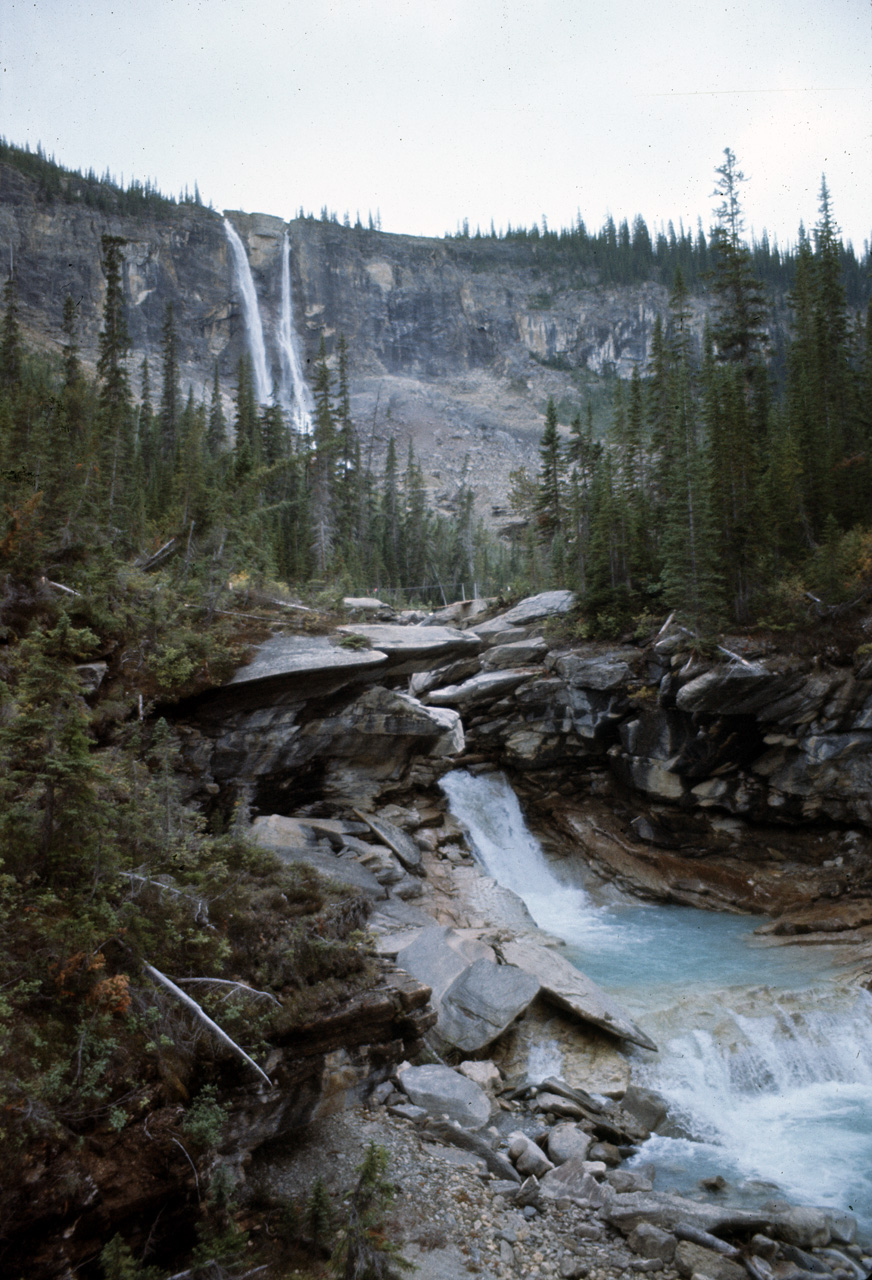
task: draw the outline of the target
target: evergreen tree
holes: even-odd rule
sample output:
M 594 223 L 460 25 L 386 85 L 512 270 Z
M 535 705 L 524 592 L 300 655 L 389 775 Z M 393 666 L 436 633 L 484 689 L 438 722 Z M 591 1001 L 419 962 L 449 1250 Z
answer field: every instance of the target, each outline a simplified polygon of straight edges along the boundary
M 717 221 L 711 232 L 710 249 L 714 259 L 712 285 L 717 305 L 717 318 L 712 332 L 720 360 L 741 364 L 749 381 L 766 344 L 766 304 L 762 287 L 753 272 L 750 252 L 742 237 L 744 228 L 740 195 L 745 176 L 738 168 L 734 153 L 726 147 L 724 164 L 717 168 L 718 180 L 714 195 L 720 200 L 715 212 Z
M 558 414 L 553 398 L 549 396 L 546 409 L 545 425 L 539 447 L 540 467 L 537 490 L 536 509 L 539 529 L 543 538 L 548 541 L 563 530 L 564 521 L 563 504 L 563 482 L 565 463 L 558 427 Z

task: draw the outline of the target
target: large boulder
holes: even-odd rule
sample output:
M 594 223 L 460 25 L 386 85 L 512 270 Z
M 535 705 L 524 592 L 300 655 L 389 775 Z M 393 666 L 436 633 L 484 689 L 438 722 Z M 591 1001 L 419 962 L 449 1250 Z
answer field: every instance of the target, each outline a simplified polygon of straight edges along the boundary
M 359 811 L 356 815 L 361 818 L 388 848 L 392 850 L 407 871 L 417 872 L 421 866 L 421 851 L 416 842 L 398 827 L 384 818 L 374 817 Z
M 533 975 L 539 982 L 543 995 L 581 1020 L 592 1023 L 618 1037 L 647 1049 L 656 1051 L 657 1046 L 629 1017 L 619 1005 L 590 979 L 554 950 L 530 939 L 525 938 L 501 945 L 502 956 L 508 964 L 513 964 Z
M 547 642 L 538 636 L 530 639 L 492 646 L 482 658 L 482 665 L 487 668 L 497 669 L 514 668 L 526 666 L 542 661 L 549 650 Z
M 444 686 L 431 692 L 428 696 L 429 702 L 436 706 L 450 706 L 464 709 L 493 700 L 507 693 L 536 673 L 535 669 L 528 667 L 506 670 L 490 671 L 475 675 L 460 684 Z
M 422 930 L 414 940 L 397 952 L 396 961 L 399 967 L 430 986 L 432 993 L 432 1002 L 438 1010 L 443 994 L 477 957 L 469 954 L 469 944 L 447 926 L 433 925 Z
M 309 676 L 316 673 L 346 671 L 355 675 L 363 671 L 383 665 L 387 660 L 387 654 L 374 647 L 363 650 L 342 647 L 333 637 L 324 636 L 289 635 L 282 634 L 273 637 L 259 646 L 251 662 L 237 671 L 230 681 L 230 685 L 239 685 L 267 679 Z
M 488 1046 L 522 1014 L 539 991 L 539 982 L 529 974 L 511 965 L 498 965 L 482 958 L 464 970 L 443 994 L 436 1031 L 439 1036 L 454 1047 L 469 1053 L 477 1052 Z
M 399 1076 L 401 1086 L 414 1104 L 423 1108 L 435 1119 L 447 1118 L 460 1124 L 463 1128 L 475 1131 L 484 1127 L 490 1119 L 491 1105 L 484 1091 L 477 1085 L 451 1068 L 440 1065 L 427 1065 L 420 1067 L 407 1067 Z
M 550 617 L 567 613 L 574 607 L 577 598 L 574 592 L 566 590 L 559 590 L 539 593 L 523 600 L 502 615 L 503 621 L 514 625 L 524 625 Z
M 629 663 L 638 660 L 638 651 L 628 651 L 618 650 L 599 654 L 579 653 L 570 653 L 562 655 L 553 660 L 554 669 L 572 687 L 604 691 L 624 687 L 633 677 L 633 671 Z

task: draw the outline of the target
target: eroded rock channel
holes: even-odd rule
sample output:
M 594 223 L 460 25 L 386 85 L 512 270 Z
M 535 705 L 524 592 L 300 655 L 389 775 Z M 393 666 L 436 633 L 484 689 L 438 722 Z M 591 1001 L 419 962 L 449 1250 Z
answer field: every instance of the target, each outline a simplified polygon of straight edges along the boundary
M 714 1145 L 651 1084 L 662 1038 L 681 1038 L 681 1011 L 646 1010 L 644 996 L 625 998 L 626 981 L 593 981 L 561 922 L 540 921 L 523 888 L 495 872 L 446 801 L 443 777 L 490 778 L 500 769 L 510 778 L 542 840 L 564 916 L 583 896 L 597 928 L 611 928 L 603 913 L 654 902 L 767 917 L 742 923 L 759 944 L 826 957 L 857 1002 L 849 1016 L 867 1023 L 872 909 L 868 830 L 872 805 L 872 667 L 860 652 L 850 667 L 791 658 L 734 640 L 711 660 L 698 657 L 686 632 L 670 624 L 644 642 L 611 646 L 561 642 L 559 620 L 574 604 L 569 592 L 550 592 L 500 612 L 492 602 L 469 601 L 434 615 L 391 615 L 375 602 L 354 602 L 362 619 L 328 636 L 277 635 L 222 689 L 184 710 L 182 728 L 193 800 L 247 813 L 255 840 L 357 887 L 370 903 L 368 926 L 384 965 L 394 1009 L 371 1053 L 360 1018 L 337 1015 L 335 1027 L 310 1029 L 306 1077 L 291 1108 L 250 1093 L 233 1129 L 237 1157 L 260 1148 L 250 1180 L 293 1182 L 326 1132 L 348 1155 L 365 1131 L 385 1141 L 410 1179 L 460 1179 L 466 1189 L 429 1239 L 409 1193 L 396 1223 L 426 1275 L 511 1274 L 611 1275 L 640 1271 L 761 1280 L 813 1273 L 852 1277 L 867 1273 L 868 1222 L 859 1218 L 822 1174 L 819 1197 L 797 1198 L 794 1179 L 756 1177 L 725 1156 L 723 1172 L 677 1180 L 648 1156 L 652 1131 L 674 1142 Z M 702 1035 L 738 1034 L 717 1026 L 705 981 L 690 968 L 686 993 L 710 1007 Z M 813 1019 L 792 1009 L 790 995 L 777 1006 L 800 1040 Z M 642 973 L 651 966 L 644 949 L 629 962 Z M 735 1020 L 755 1013 L 746 994 Z

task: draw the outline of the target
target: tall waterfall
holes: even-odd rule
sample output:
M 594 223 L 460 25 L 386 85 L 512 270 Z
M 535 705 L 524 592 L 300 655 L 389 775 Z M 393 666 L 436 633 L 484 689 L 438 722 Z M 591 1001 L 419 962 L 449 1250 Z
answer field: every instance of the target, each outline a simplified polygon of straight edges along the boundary
M 272 385 L 268 370 L 263 330 L 255 287 L 246 251 L 241 239 L 229 219 L 225 217 L 223 223 L 233 257 L 235 279 L 242 298 L 247 338 L 251 355 L 257 400 L 261 404 L 267 403 L 271 397 Z
M 283 240 L 281 307 L 278 336 L 281 364 L 280 403 L 291 413 L 294 428 L 301 434 L 310 435 L 312 430 L 312 413 L 314 405 L 310 391 L 303 374 L 293 316 L 290 264 L 290 240 L 286 231 Z
M 633 1078 L 661 1092 L 670 1101 L 671 1136 L 654 1136 L 643 1148 L 637 1160 L 657 1167 L 655 1186 L 697 1193 L 700 1178 L 722 1173 L 740 1202 L 759 1203 L 777 1188 L 800 1203 L 835 1206 L 853 1212 L 866 1232 L 872 1231 L 872 997 L 847 985 L 809 947 L 763 948 L 748 945 L 748 919 L 678 907 L 593 907 L 582 891 L 560 884 L 526 825 L 508 783 L 497 775 L 476 777 L 457 771 L 441 780 L 453 812 L 468 832 L 476 854 L 491 876 L 522 895 L 537 923 L 567 941 L 567 957 L 631 1009 L 662 1048 L 656 1057 L 633 1057 Z

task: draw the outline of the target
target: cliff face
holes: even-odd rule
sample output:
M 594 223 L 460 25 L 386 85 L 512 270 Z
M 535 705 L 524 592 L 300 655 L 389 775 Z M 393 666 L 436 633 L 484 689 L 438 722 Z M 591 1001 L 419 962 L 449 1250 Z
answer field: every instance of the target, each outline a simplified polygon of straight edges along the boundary
M 656 284 L 604 287 L 594 279 L 572 286 L 545 273 L 534 243 L 424 239 L 307 220 L 284 221 L 267 215 L 231 213 L 230 218 L 246 245 L 264 326 L 268 364 L 277 371 L 283 235 L 289 231 L 295 330 L 301 342 L 303 367 L 311 370 L 322 336 L 332 354 L 339 333 L 346 335 L 350 350 L 352 407 L 365 442 L 378 454 L 392 434 L 401 449 L 412 439 L 435 488 L 449 497 L 468 456 L 468 476 L 486 502 L 499 503 L 513 466 L 534 464 L 546 396 L 580 402 L 584 385 L 612 368 L 623 377 L 647 357 L 654 318 L 666 305 L 665 291 Z M 160 216 L 118 218 L 76 204 L 39 202 L 34 184 L 12 168 L 0 164 L 0 247 L 14 267 L 23 323 L 34 341 L 50 349 L 59 342 L 64 297 L 70 292 L 79 306 L 81 352 L 87 364 L 95 364 L 105 282 L 101 266 L 101 235 L 123 236 L 132 371 L 145 355 L 159 377 L 161 334 L 168 302 L 174 304 L 184 391 L 190 384 L 198 397 L 210 384 L 216 360 L 225 394 L 231 394 L 236 363 L 247 347 L 245 321 L 221 215 L 199 206 L 168 207 Z M 697 303 L 695 320 L 701 328 L 705 306 Z

